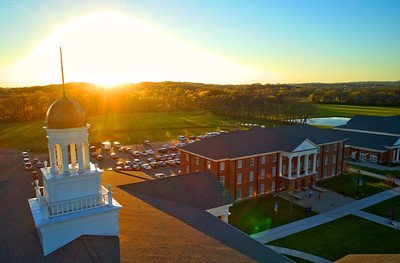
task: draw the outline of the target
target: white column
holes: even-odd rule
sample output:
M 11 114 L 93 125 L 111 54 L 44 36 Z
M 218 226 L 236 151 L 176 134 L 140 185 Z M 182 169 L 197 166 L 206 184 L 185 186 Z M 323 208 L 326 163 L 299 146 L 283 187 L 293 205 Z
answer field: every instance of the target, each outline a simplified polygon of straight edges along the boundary
M 50 173 L 53 174 L 57 173 L 58 170 L 57 167 L 55 153 L 55 149 L 54 145 L 50 144 L 49 143 L 49 147 L 48 145 L 49 150 L 50 166 L 51 170 L 50 168 Z
M 75 144 L 70 144 L 69 146 L 70 150 L 71 164 L 71 165 L 74 169 L 76 166 L 76 153 Z
M 301 175 L 300 174 L 300 170 L 301 160 L 301 156 L 298 156 L 297 159 L 297 176 Z
M 288 161 L 288 177 L 291 178 L 292 166 L 292 158 L 293 157 L 289 156 Z
M 82 143 L 78 143 L 77 145 L 78 157 L 79 173 L 82 173 L 84 171 L 83 156 L 82 147 Z
M 62 168 L 63 164 L 62 163 L 62 154 L 63 156 L 61 149 L 61 147 L 58 143 L 56 146 L 57 155 L 56 162 L 58 167 L 61 168 Z
M 279 175 L 281 178 L 282 174 L 282 160 L 283 162 L 282 158 L 282 154 L 280 154 L 279 163 Z
M 89 150 L 88 144 L 86 141 L 83 145 L 83 158 L 84 168 L 85 170 L 89 170 L 90 168 Z
M 62 154 L 63 170 L 63 174 L 65 175 L 69 175 L 70 173 L 69 169 L 68 156 L 68 145 L 66 144 L 64 144 L 60 147 L 62 147 Z
M 305 174 L 308 175 L 309 173 L 308 167 L 309 161 L 309 154 L 306 154 L 305 157 L 305 164 L 304 162 L 305 170 Z
M 314 153 L 313 166 L 313 173 L 316 173 L 316 167 L 317 157 L 317 153 Z
M 396 155 L 396 161 L 399 161 L 399 156 L 400 148 L 397 148 Z

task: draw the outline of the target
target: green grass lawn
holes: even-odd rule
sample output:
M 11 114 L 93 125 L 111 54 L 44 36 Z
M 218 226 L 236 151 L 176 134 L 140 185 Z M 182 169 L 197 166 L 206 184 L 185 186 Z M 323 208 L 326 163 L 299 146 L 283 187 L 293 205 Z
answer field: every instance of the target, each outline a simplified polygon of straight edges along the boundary
M 152 141 L 166 141 L 176 139 L 178 135 L 196 135 L 203 134 L 208 131 L 223 130 L 231 130 L 239 128 L 238 121 L 244 121 L 237 118 L 216 115 L 209 112 L 201 111 L 195 111 L 191 112 L 173 112 L 151 113 L 124 114 L 112 115 L 94 116 L 87 119 L 91 126 L 89 130 L 89 139 L 91 144 L 98 144 L 102 141 L 108 140 L 113 141 L 119 141 L 124 144 L 131 144 L 148 139 Z M 46 151 L 47 140 L 43 127 L 46 121 L 41 121 L 17 123 L 0 124 L 0 146 L 8 148 L 27 149 L 40 152 Z
M 332 178 L 318 183 L 319 186 L 349 197 L 357 198 L 356 191 L 357 174 L 349 173 L 344 173 L 334 178 Z M 383 180 L 375 178 L 368 176 L 360 175 L 360 177 L 364 181 L 363 185 L 358 187 L 358 196 L 360 199 L 380 192 L 391 188 L 384 184 Z
M 382 217 L 387 218 L 389 212 L 391 209 L 394 213 L 394 220 L 396 221 L 400 221 L 400 196 L 397 196 L 379 203 L 369 207 L 368 207 L 362 210 L 369 213 L 375 214 Z
M 233 205 L 230 210 L 231 214 L 229 217 L 229 223 L 239 229 L 248 234 L 253 234 L 259 232 L 305 218 L 317 214 L 313 212 L 306 214 L 304 208 L 288 201 L 268 194 L 267 196 L 259 197 L 249 200 L 237 203 Z M 274 221 L 273 223 L 273 206 L 274 202 L 278 202 L 278 210 L 275 214 Z
M 400 253 L 400 236 L 399 231 L 352 215 L 349 215 L 333 221 L 268 243 L 270 245 L 280 246 L 297 250 L 316 255 L 329 260 L 335 261 L 349 254 L 395 254 Z
M 312 262 L 304 259 L 289 255 L 285 255 L 283 256 L 287 257 L 295 262 L 300 263 L 309 263 Z
M 396 115 L 400 115 L 400 107 L 389 107 L 369 106 L 347 105 L 325 104 L 317 104 L 318 113 L 318 117 L 333 117 L 331 116 L 338 117 L 351 117 L 357 114 L 368 115 L 385 116 Z
M 397 178 L 400 178 L 400 171 L 398 170 L 381 170 L 368 167 L 359 166 L 359 165 L 348 164 L 348 167 L 360 170 L 362 170 L 378 174 L 383 175 L 391 174 Z

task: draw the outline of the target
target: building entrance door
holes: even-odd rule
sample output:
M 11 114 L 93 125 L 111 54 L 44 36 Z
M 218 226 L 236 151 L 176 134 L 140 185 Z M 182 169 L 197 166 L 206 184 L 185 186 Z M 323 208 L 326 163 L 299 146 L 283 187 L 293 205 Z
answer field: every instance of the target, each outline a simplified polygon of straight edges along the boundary
M 364 153 L 360 153 L 360 161 L 366 161 L 366 154 Z

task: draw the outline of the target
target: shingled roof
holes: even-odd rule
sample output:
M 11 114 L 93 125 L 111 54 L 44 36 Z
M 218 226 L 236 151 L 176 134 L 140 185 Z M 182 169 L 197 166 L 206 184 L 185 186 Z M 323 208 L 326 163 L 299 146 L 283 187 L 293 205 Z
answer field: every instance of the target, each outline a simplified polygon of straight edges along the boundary
M 122 189 L 128 188 L 136 193 L 145 194 L 157 198 L 170 201 L 200 209 L 206 210 L 231 204 L 234 202 L 227 190 L 217 181 L 212 173 L 208 171 L 197 172 L 183 175 L 173 176 L 157 180 L 146 181 L 127 186 L 121 186 Z
M 334 130 L 337 134 L 347 138 L 346 145 L 356 146 L 359 147 L 372 149 L 384 151 L 387 150 L 387 147 L 391 147 L 395 145 L 396 142 L 400 140 L 400 136 L 392 136 L 375 134 L 365 133 L 354 132 L 350 131 Z
M 337 126 L 336 129 L 346 129 L 366 131 L 385 133 L 392 134 L 400 135 L 400 115 L 382 117 L 384 116 L 355 115 L 344 125 Z
M 282 151 L 292 152 L 303 142 L 307 139 L 317 144 L 320 144 L 345 140 L 346 138 L 329 129 L 320 129 L 309 125 L 299 124 L 300 125 L 282 126 L 284 127 L 266 129 L 262 128 L 253 129 L 245 131 L 236 131 L 205 139 L 201 141 L 184 146 L 181 150 L 190 152 L 215 160 L 243 157 L 273 152 Z

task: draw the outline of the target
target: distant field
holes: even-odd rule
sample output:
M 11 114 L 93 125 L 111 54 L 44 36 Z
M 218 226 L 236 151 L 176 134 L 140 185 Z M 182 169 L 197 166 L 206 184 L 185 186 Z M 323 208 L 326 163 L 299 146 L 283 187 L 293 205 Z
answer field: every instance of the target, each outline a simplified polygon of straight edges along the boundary
M 400 107 L 389 107 L 367 106 L 341 105 L 331 104 L 317 104 L 318 113 L 318 117 L 350 117 L 357 114 L 368 115 L 385 116 L 396 115 L 400 115 Z
M 108 140 L 112 141 L 117 140 L 124 144 L 131 144 L 148 139 L 152 141 L 162 141 L 176 139 L 178 135 L 196 135 L 203 134 L 208 131 L 225 130 L 232 130 L 240 128 L 238 122 L 242 120 L 235 118 L 215 115 L 209 112 L 198 111 L 192 112 L 174 112 L 152 113 L 125 114 L 97 116 L 89 118 L 88 122 L 91 126 L 89 133 L 89 139 L 91 144 L 98 144 L 102 141 Z M 0 147 L 5 148 L 30 149 L 34 151 L 42 152 L 46 150 L 47 144 L 45 132 L 43 128 L 45 124 L 44 120 L 42 121 L 18 123 L 0 124 Z

